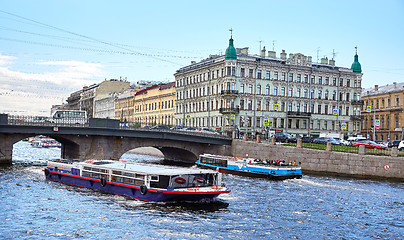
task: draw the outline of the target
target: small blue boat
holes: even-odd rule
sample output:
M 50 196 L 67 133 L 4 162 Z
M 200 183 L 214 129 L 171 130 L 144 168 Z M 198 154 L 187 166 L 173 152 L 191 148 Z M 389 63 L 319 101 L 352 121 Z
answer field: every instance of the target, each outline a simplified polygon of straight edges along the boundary
M 204 154 L 199 156 L 199 160 L 196 162 L 198 166 L 205 168 L 215 169 L 220 172 L 225 173 L 244 176 L 255 177 L 267 178 L 275 180 L 280 180 L 296 178 L 302 178 L 302 171 L 300 166 L 298 166 L 294 163 L 285 163 L 281 161 L 269 162 L 256 161 L 255 159 L 249 158 L 238 158 L 226 156 L 214 155 L 208 154 Z
M 221 184 L 221 173 L 210 170 L 169 167 L 131 163 L 124 161 L 100 160 L 88 160 L 83 162 L 70 160 L 53 160 L 48 162 L 44 171 L 47 180 L 56 181 L 75 186 L 99 190 L 104 192 L 127 196 L 144 201 L 161 202 L 196 201 L 207 200 L 211 200 L 224 193 L 229 193 L 230 189 Z

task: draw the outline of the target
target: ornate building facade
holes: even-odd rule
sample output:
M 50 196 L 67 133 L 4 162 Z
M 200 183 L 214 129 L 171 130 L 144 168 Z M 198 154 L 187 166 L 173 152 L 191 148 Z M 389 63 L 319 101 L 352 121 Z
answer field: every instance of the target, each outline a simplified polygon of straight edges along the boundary
M 154 85 L 139 91 L 134 95 L 133 102 L 134 110 L 133 119 L 134 123 L 139 126 L 144 126 L 165 125 L 170 126 L 174 124 L 174 117 L 175 95 L 175 82 L 170 82 L 172 83 Z
M 283 50 L 277 58 L 276 52 L 262 50 L 260 55 L 248 55 L 248 48 L 235 49 L 234 41 L 231 37 L 225 55 L 219 56 L 212 56 L 200 62 L 178 69 L 174 75 L 176 80 L 176 99 L 175 114 L 176 124 L 188 127 L 205 127 L 225 131 L 229 133 L 237 129 L 248 133 L 259 132 L 266 130 L 281 131 L 299 135 L 319 135 L 323 133 L 344 133 L 348 135 L 360 134 L 361 92 L 362 70 L 356 53 L 351 68 L 335 66 L 335 61 L 323 58 L 320 63 L 313 62 L 312 58 L 299 53 L 287 55 Z
M 363 89 L 362 94 L 362 99 L 364 103 L 362 110 L 363 119 L 362 130 L 362 135 L 375 140 L 402 140 L 402 131 L 404 124 L 404 83 L 393 83 L 393 84 L 382 86 L 375 85 L 374 88 Z

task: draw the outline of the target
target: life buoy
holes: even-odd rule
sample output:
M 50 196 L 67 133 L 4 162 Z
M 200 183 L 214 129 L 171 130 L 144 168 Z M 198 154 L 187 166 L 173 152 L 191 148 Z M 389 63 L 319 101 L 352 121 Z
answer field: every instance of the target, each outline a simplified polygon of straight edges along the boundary
M 194 180 L 192 181 L 196 181 L 198 183 L 205 183 L 205 179 L 200 177 L 194 177 Z
M 180 184 L 185 184 L 186 182 L 186 180 L 184 178 L 178 177 L 174 179 L 175 183 Z
M 143 185 L 140 187 L 140 192 L 143 196 L 144 195 L 148 192 L 147 186 Z
M 100 181 L 101 186 L 104 187 L 105 187 L 107 183 L 105 178 L 101 178 Z

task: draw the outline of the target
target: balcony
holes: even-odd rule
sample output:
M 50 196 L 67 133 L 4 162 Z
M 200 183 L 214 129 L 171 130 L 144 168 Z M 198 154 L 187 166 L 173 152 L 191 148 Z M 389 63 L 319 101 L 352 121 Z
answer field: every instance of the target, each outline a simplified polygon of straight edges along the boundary
M 350 116 L 350 120 L 353 121 L 362 121 L 364 118 L 364 116 L 357 115 L 355 116 Z
M 219 108 L 219 113 L 224 114 L 239 114 L 240 109 L 238 107 L 236 108 Z
M 234 98 L 238 96 L 238 90 L 221 90 L 221 94 L 223 97 Z
M 309 112 L 291 111 L 289 111 L 287 112 L 288 116 L 289 117 L 293 117 L 308 118 L 311 116 L 311 113 Z
M 362 106 L 364 103 L 364 101 L 362 100 L 351 100 L 351 105 L 358 105 Z

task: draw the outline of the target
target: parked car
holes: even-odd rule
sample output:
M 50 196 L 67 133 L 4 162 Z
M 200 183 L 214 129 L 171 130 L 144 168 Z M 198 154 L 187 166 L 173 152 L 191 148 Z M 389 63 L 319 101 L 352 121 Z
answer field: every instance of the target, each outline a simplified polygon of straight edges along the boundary
M 275 141 L 278 142 L 287 142 L 285 143 L 293 142 L 297 142 L 297 139 L 288 133 L 276 133 L 275 135 L 274 133 Z
M 389 149 L 390 148 L 395 147 L 399 148 L 398 147 L 401 141 L 399 140 L 392 140 L 394 141 L 390 141 L 388 144 Z
M 306 136 L 307 137 L 303 137 L 302 140 L 303 143 L 312 143 L 315 138 L 314 137 L 310 137 Z
M 328 144 L 326 143 L 331 142 L 331 144 L 336 145 L 342 145 L 342 143 L 337 140 L 333 139 L 335 138 L 327 137 L 320 137 L 315 139 L 314 138 L 313 143 L 320 144 Z
M 376 143 L 386 146 L 388 146 L 389 142 L 387 141 L 375 141 Z
M 353 147 L 360 147 L 358 146 L 363 145 L 366 147 L 364 148 L 373 149 L 386 149 L 387 147 L 383 145 L 379 144 L 376 143 L 376 142 L 369 140 L 363 140 L 361 141 L 357 141 L 352 144 Z
M 352 143 L 344 139 L 340 139 L 338 140 L 341 144 L 339 145 L 350 146 L 351 144 Z

